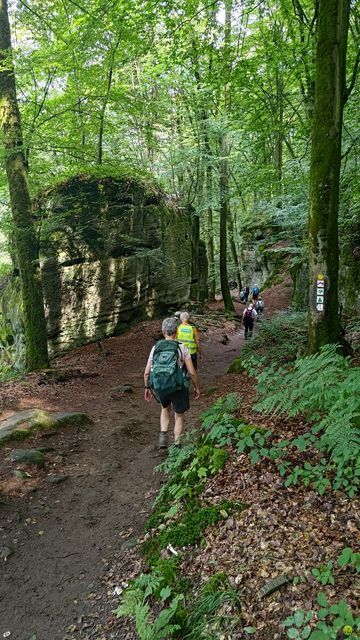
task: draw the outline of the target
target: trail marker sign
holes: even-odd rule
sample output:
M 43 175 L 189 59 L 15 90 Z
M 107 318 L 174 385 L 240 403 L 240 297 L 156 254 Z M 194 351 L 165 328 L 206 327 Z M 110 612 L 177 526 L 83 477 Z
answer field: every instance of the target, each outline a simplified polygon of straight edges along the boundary
M 319 273 L 317 277 L 316 286 L 316 311 L 321 312 L 325 311 L 324 310 L 325 294 L 325 281 L 324 274 L 320 273 Z

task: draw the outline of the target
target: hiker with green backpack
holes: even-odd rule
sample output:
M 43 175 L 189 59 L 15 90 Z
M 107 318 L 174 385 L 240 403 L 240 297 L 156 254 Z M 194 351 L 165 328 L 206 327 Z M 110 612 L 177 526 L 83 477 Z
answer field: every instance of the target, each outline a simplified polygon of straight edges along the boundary
M 200 397 L 199 381 L 188 348 L 176 340 L 176 334 L 179 322 L 177 318 L 173 317 L 164 320 L 162 324 L 163 339 L 158 341 L 150 353 L 144 374 L 145 400 L 149 402 L 154 398 L 161 403 L 159 448 L 167 448 L 167 434 L 170 422 L 171 407 L 175 413 L 174 445 L 180 447 L 182 434 L 184 429 L 184 414 L 190 408 L 189 397 L 189 376 L 193 383 L 195 391 L 195 400 Z

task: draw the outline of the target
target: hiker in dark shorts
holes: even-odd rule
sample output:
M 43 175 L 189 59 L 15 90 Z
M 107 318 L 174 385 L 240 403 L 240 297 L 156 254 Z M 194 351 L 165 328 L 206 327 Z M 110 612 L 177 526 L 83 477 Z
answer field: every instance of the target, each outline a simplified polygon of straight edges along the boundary
M 252 336 L 253 327 L 254 323 L 254 319 L 257 317 L 257 313 L 254 308 L 252 304 L 249 304 L 245 309 L 243 313 L 242 319 L 244 326 L 244 333 L 245 339 Z
M 176 340 L 176 334 L 178 326 L 178 318 L 173 317 L 163 320 L 162 329 L 164 340 L 160 340 L 151 350 L 144 373 L 145 400 L 149 402 L 155 397 L 161 404 L 159 448 L 167 448 L 167 434 L 170 422 L 172 408 L 175 416 L 174 437 L 174 445 L 181 446 L 181 438 L 184 428 L 184 414 L 190 407 L 188 381 L 187 374 L 191 378 L 195 391 L 195 400 L 200 397 L 199 381 L 188 349 Z M 174 375 L 177 380 L 175 386 L 171 381 Z

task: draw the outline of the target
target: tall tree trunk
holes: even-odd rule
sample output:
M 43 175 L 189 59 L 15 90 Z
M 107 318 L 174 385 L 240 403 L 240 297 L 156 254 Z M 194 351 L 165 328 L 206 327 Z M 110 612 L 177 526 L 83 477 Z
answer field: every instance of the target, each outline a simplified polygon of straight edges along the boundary
M 199 216 L 194 209 L 190 205 L 191 227 L 191 237 L 192 253 L 191 274 L 190 299 L 198 301 L 199 295 L 199 252 L 200 230 L 200 220 Z
M 229 213 L 229 180 L 228 157 L 228 145 L 226 132 L 221 136 L 220 152 L 221 156 L 220 163 L 220 247 L 220 281 L 225 310 L 230 313 L 234 313 L 234 308 L 229 287 L 227 267 L 227 221 Z
M 225 130 L 221 136 L 220 143 L 220 178 L 219 182 L 220 192 L 220 281 L 225 310 L 231 313 L 235 312 L 232 300 L 228 281 L 227 264 L 227 220 L 229 213 L 229 169 L 228 160 L 229 152 L 227 131 Z M 230 78 L 231 17 L 232 7 L 232 0 L 225 0 L 225 21 L 224 50 L 223 57 L 225 78 L 226 78 L 224 90 L 224 109 L 226 117 L 230 116 L 231 109 Z M 227 127 L 227 121 L 224 126 Z
M 338 287 L 338 269 L 339 265 L 338 226 L 339 181 L 341 158 L 341 143 L 342 123 L 345 87 L 346 53 L 349 22 L 350 0 L 320 0 L 319 7 L 318 38 L 316 56 L 315 96 L 310 176 L 309 243 L 310 306 L 309 315 L 309 350 L 316 353 L 323 344 L 339 342 Z
M 209 272 L 209 276 L 208 280 L 209 284 L 209 300 L 215 300 L 216 287 L 214 255 L 214 237 L 213 218 L 212 195 L 212 168 L 209 164 L 206 169 L 206 195 L 208 203 L 207 210 L 207 252 Z
M 235 234 L 233 218 L 231 213 L 229 210 L 228 215 L 228 231 L 230 248 L 233 261 L 235 265 L 236 273 L 236 278 L 239 295 L 242 288 L 241 276 L 240 267 L 240 263 L 237 249 L 235 239 Z
M 276 181 L 275 190 L 277 196 L 281 195 L 282 191 L 283 158 L 283 128 L 284 100 L 283 93 L 284 89 L 282 72 L 278 70 L 276 72 L 276 102 L 275 125 L 274 163 L 276 171 Z
M 31 201 L 29 191 L 27 170 L 24 155 L 20 114 L 17 101 L 14 71 L 13 67 L 10 30 L 7 0 L 0 0 L 0 121 L 3 133 L 3 140 L 5 152 L 5 165 L 9 188 L 17 256 L 22 286 L 22 295 L 24 314 L 26 350 L 26 366 L 28 370 L 35 370 L 48 366 L 47 337 L 40 269 L 38 260 L 36 235 L 32 217 Z

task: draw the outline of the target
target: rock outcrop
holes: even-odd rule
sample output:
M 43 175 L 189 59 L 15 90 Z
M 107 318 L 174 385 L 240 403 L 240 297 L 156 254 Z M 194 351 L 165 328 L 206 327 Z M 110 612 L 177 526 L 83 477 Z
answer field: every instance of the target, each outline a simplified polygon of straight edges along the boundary
M 301 252 L 301 250 L 291 246 L 291 239 L 284 239 L 284 230 L 281 226 L 267 222 L 262 224 L 253 225 L 243 228 L 241 234 L 241 252 L 240 256 L 242 283 L 251 287 L 257 284 L 263 289 L 279 282 L 283 276 L 284 271 L 289 268 L 290 257 Z
M 75 346 L 116 334 L 128 328 L 129 323 L 139 318 L 151 317 L 166 310 L 169 306 L 183 304 L 189 297 L 192 255 L 191 250 L 191 221 L 187 212 L 166 201 L 164 194 L 157 188 L 143 181 L 126 178 L 97 178 L 85 176 L 77 176 L 42 195 L 41 200 L 37 202 L 37 213 L 42 220 L 41 249 L 42 276 L 51 353 L 57 354 Z
M 170 307 L 184 304 L 189 299 L 190 285 L 197 286 L 192 273 L 193 256 L 192 239 L 192 216 L 165 197 L 160 189 L 147 181 L 136 178 L 76 176 L 44 193 L 35 201 L 35 215 L 39 225 L 41 269 L 47 320 L 50 354 L 54 356 L 71 348 L 115 334 L 127 329 L 130 323 L 141 318 L 150 318 L 165 312 Z M 0 322 L 0 347 L 8 349 L 8 363 L 20 365 L 23 357 L 22 320 L 19 279 L 13 276 L 2 291 L 2 318 Z

